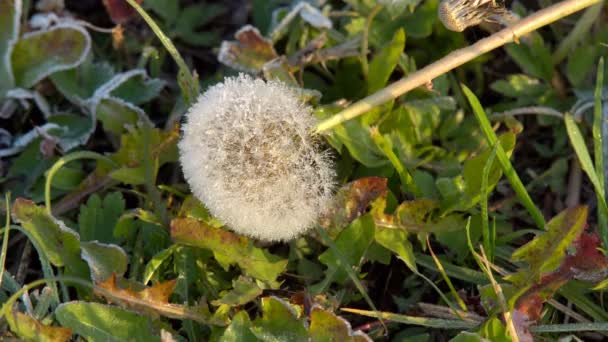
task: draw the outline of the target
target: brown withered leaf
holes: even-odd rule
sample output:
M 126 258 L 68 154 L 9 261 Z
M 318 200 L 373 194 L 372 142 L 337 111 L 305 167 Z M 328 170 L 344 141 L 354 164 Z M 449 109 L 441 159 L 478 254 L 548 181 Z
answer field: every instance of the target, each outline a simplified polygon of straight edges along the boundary
M 48 326 L 44 325 L 34 318 L 21 312 L 14 311 L 6 317 L 9 323 L 11 330 L 24 340 L 48 341 L 57 342 L 70 341 L 72 334 L 72 330 L 68 328 L 53 326 Z
M 223 41 L 218 56 L 218 60 L 222 63 L 237 70 L 252 73 L 259 73 L 264 65 L 278 56 L 273 46 L 271 41 L 263 37 L 257 28 L 250 25 L 246 25 L 237 31 L 235 34 L 236 41 Z
M 342 187 L 338 192 L 335 197 L 333 205 L 322 215 L 319 221 L 320 225 L 325 228 L 336 227 L 343 227 L 347 225 L 363 214 L 372 201 L 380 197 L 386 196 L 387 190 L 387 179 L 380 177 L 366 177 L 351 182 Z
M 104 5 L 113 22 L 117 24 L 121 24 L 126 22 L 132 17 L 136 14 L 135 10 L 128 4 L 126 0 L 103 0 Z M 135 0 L 140 5 L 144 0 Z
M 118 280 L 114 273 L 109 278 L 104 281 L 96 283 L 97 288 L 96 293 L 111 302 L 132 310 L 137 311 L 155 318 L 162 316 L 179 319 L 190 319 L 205 324 L 224 325 L 228 322 L 214 320 L 208 309 L 205 305 L 194 307 L 190 307 L 169 303 L 169 297 L 172 294 L 176 284 L 176 279 L 160 283 L 150 287 L 146 287 L 141 284 L 131 282 L 121 281 L 127 285 L 123 287 L 117 284 Z

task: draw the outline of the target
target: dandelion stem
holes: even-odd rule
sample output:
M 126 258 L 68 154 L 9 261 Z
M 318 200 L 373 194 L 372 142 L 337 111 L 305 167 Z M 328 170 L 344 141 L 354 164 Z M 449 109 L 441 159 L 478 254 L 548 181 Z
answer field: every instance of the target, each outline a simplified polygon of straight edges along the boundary
M 488 52 L 513 41 L 544 26 L 597 3 L 602 0 L 566 0 L 541 10 L 470 46 L 454 51 L 443 58 L 371 95 L 359 101 L 332 117 L 320 122 L 316 128 L 316 132 L 326 131 L 346 121 L 354 118 L 378 106 L 396 98 L 415 88 L 426 84 L 433 79 Z

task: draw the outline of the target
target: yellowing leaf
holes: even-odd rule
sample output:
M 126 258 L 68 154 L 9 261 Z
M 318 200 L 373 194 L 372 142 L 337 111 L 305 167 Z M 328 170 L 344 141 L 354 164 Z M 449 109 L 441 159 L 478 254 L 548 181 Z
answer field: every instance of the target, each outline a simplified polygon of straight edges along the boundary
M 313 342 L 329 342 L 333 341 L 354 342 L 361 342 L 372 341 L 366 334 L 360 331 L 353 332 L 350 323 L 341 317 L 317 307 L 314 307 L 311 312 L 310 317 L 311 320 L 309 332 Z
M 263 249 L 256 247 L 252 241 L 245 237 L 226 230 L 209 226 L 204 223 L 194 219 L 188 218 L 178 218 L 171 221 L 171 237 L 176 242 L 182 244 L 211 250 L 219 261 L 225 265 L 232 264 L 238 264 L 241 269 L 246 273 L 257 279 L 261 280 L 267 283 L 272 287 L 279 287 L 276 279 L 285 269 L 288 261 L 272 254 Z
M 71 339 L 72 333 L 71 329 L 62 327 L 48 326 L 44 325 L 32 317 L 26 314 L 17 311 L 7 314 L 7 320 L 10 326 L 11 330 L 24 340 L 33 341 L 42 341 L 57 342 L 68 341 Z
M 566 250 L 570 245 L 582 232 L 586 224 L 588 211 L 585 205 L 566 209 L 549 221 L 546 226 L 547 232 L 535 238 L 531 241 L 517 250 L 512 255 L 512 260 L 517 261 L 526 261 L 530 265 L 529 270 L 523 270 L 517 273 L 513 279 L 523 280 L 528 279 L 537 282 L 542 274 L 548 272 L 555 270 L 560 264 L 566 255 Z

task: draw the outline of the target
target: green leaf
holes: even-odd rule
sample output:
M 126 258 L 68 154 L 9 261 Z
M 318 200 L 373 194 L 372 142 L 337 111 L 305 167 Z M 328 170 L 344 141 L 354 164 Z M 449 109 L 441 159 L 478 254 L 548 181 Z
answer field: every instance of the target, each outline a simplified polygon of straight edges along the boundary
M 14 219 L 30 234 L 31 238 L 35 240 L 51 263 L 56 266 L 61 266 L 72 265 L 80 263 L 80 244 L 78 234 L 68 227 L 62 222 L 49 215 L 44 207 L 37 206 L 31 201 L 21 198 L 16 199 L 12 209 Z
M 104 281 L 107 279 L 113 274 L 120 277 L 126 272 L 128 264 L 127 256 L 123 249 L 116 245 L 100 243 L 96 241 L 89 242 L 81 242 L 81 258 L 86 261 L 91 271 L 91 276 L 93 281 L 98 282 Z
M 250 320 L 249 316 L 246 311 L 242 310 L 237 313 L 232 319 L 231 323 L 225 331 L 220 340 L 223 342 L 255 342 L 259 341 L 256 337 L 251 331 L 252 324 Z
M 590 44 L 583 44 L 569 54 L 568 61 L 566 67 L 566 75 L 573 87 L 581 87 L 587 78 L 595 65 L 595 61 L 597 57 L 598 51 L 597 47 Z
M 407 231 L 400 229 L 385 228 L 377 227 L 375 234 L 375 239 L 379 244 L 395 253 L 412 271 L 417 272 L 417 268 L 412 244 L 408 241 L 408 235 Z
M 146 266 L 142 277 L 143 279 L 142 283 L 147 284 L 151 280 L 153 275 L 168 258 L 171 257 L 176 250 L 178 246 L 177 245 L 173 245 L 168 248 L 160 251 L 152 257 Z
M 461 332 L 455 337 L 449 340 L 449 342 L 486 342 L 490 340 L 488 340 L 483 338 L 483 337 L 476 333 L 468 332 L 465 331 Z
M 105 131 L 119 135 L 125 132 L 127 126 L 135 126 L 139 122 L 144 122 L 148 121 L 146 114 L 141 108 L 117 98 L 111 97 L 107 97 L 99 100 L 93 108 L 97 119 L 100 120 Z
M 79 232 L 81 241 L 89 241 L 96 240 L 100 242 L 107 243 L 115 242 L 116 240 L 113 235 L 114 229 L 120 217 L 125 209 L 125 201 L 121 192 L 114 192 L 106 195 L 103 200 L 96 193 L 89 197 L 86 205 L 81 205 L 78 218 Z
M 178 17 L 179 7 L 179 2 L 175 1 L 157 0 L 145 0 L 145 6 L 151 9 L 162 18 L 165 22 L 169 23 L 173 23 Z
M 246 304 L 255 299 L 262 294 L 263 290 L 251 279 L 241 276 L 232 282 L 233 286 L 233 289 L 224 294 L 220 299 L 210 302 L 214 305 L 218 306 L 223 304 L 231 306 L 238 306 Z
M 177 147 L 177 140 L 180 132 L 176 129 L 169 131 L 164 131 L 144 125 L 136 128 L 122 135 L 120 150 L 112 156 L 112 159 L 123 167 L 110 173 L 110 177 L 131 185 L 139 185 L 144 183 L 146 179 L 145 164 L 147 158 L 152 160 L 152 165 L 154 166 L 153 177 L 155 179 L 158 168 L 166 163 L 177 161 L 178 156 Z M 144 155 L 143 151 L 150 151 L 150 155 Z M 149 140 L 145 137 L 149 134 Z
M 371 215 L 364 215 L 354 221 L 339 234 L 335 241 L 336 246 L 344 256 L 349 265 L 343 265 L 338 257 L 331 248 L 327 250 L 319 256 L 319 260 L 329 268 L 326 271 L 327 277 L 342 284 L 346 280 L 348 276 L 347 272 L 342 268 L 352 265 L 358 266 L 367 249 L 373 241 L 374 237 L 374 222 Z
M 134 105 L 139 105 L 147 102 L 157 97 L 160 92 L 165 85 L 163 80 L 154 78 L 149 79 L 143 74 L 138 74 L 129 78 L 113 90 L 110 92 L 110 96 L 122 99 Z
M 77 334 L 91 341 L 114 341 L 119 342 L 128 340 L 145 341 L 160 341 L 160 338 L 153 333 L 153 329 L 152 322 L 147 316 L 132 312 L 113 306 L 97 303 L 91 303 L 74 301 L 62 304 L 55 309 L 55 316 L 62 326 L 71 328 Z
M 501 144 L 497 145 L 498 139 L 482 106 L 477 98 L 468 87 L 462 85 L 464 93 L 472 108 L 476 118 L 485 137 L 488 142 L 488 145 L 494 147 L 496 144 L 496 156 L 502 168 L 505 175 L 509 181 L 513 189 L 516 193 L 521 203 L 529 212 L 539 228 L 544 228 L 545 222 L 542 213 L 534 203 L 531 198 L 509 159 Z
M 276 279 L 285 269 L 288 261 L 255 246 L 252 240 L 223 229 L 211 227 L 199 221 L 188 218 L 178 218 L 171 221 L 171 237 L 176 242 L 182 244 L 211 250 L 220 263 L 225 265 L 234 264 L 238 264 L 243 271 L 257 279 L 264 281 L 274 288 L 279 287 Z
M 114 71 L 112 66 L 106 62 L 98 63 L 93 63 L 88 60 L 76 68 L 71 69 L 54 73 L 49 77 L 57 89 L 64 96 L 72 102 L 76 104 L 84 103 L 85 100 L 92 98 L 96 90 L 107 82 L 111 80 L 114 75 Z
M 91 45 L 91 38 L 85 29 L 80 26 L 72 24 L 60 24 L 43 31 L 32 32 L 25 35 L 15 45 L 11 58 L 16 85 L 21 87 L 28 88 L 32 86 L 42 79 L 55 72 L 76 67 L 84 61 L 85 56 L 89 53 Z
M 366 342 L 371 340 L 366 334 L 360 331 L 353 332 L 350 323 L 343 318 L 338 316 L 331 312 L 323 310 L 319 307 L 314 307 L 310 314 L 310 326 L 309 331 L 312 342 L 330 342 L 334 341 L 355 342 Z
M 545 44 L 540 34 L 535 35 L 531 35 L 531 44 L 511 44 L 504 46 L 507 52 L 520 67 L 525 72 L 533 77 L 540 78 L 549 83 L 551 82 L 553 75 L 553 62 L 551 52 Z
M 529 270 L 522 270 L 515 274 L 515 278 L 518 282 L 523 276 L 524 284 L 528 285 L 532 282 L 537 282 L 541 276 L 545 273 L 553 271 L 558 267 L 567 253 L 567 249 L 571 244 L 581 233 L 584 229 L 587 222 L 587 206 L 579 206 L 566 209 L 549 221 L 546 226 L 547 231 L 513 252 L 511 259 L 515 261 L 526 261 L 529 265 Z
M 385 86 L 398 63 L 401 54 L 405 46 L 405 31 L 402 29 L 398 29 L 395 33 L 391 42 L 381 49 L 379 53 L 375 55 L 371 62 L 369 67 L 368 86 L 368 94 L 374 93 L 381 89 Z
M 406 16 L 403 20 L 403 27 L 409 36 L 415 38 L 425 38 L 431 35 L 433 31 L 433 26 L 436 22 L 437 8 L 437 1 L 426 1 L 420 6 L 418 6 L 414 12 Z
M 307 331 L 302 321 L 297 318 L 297 313 L 291 305 L 276 297 L 264 297 L 261 302 L 262 312 L 262 316 L 254 321 L 254 325 L 251 330 L 257 338 L 263 341 L 274 342 L 296 342 L 300 341 L 304 342 L 309 340 Z
M 380 167 L 388 164 L 389 162 L 373 141 L 370 135 L 369 127 L 365 126 L 357 120 L 351 120 L 335 127 L 334 129 L 335 134 L 339 141 L 343 143 L 354 158 L 362 164 L 368 167 Z
M 548 90 L 546 85 L 537 79 L 524 74 L 511 74 L 506 79 L 493 82 L 490 86 L 493 90 L 505 96 L 514 98 L 525 97 L 538 97 Z
M 15 83 L 13 72 L 10 63 L 7 63 L 10 59 L 11 52 L 18 38 L 21 13 L 22 1 L 20 0 L 4 0 L 0 2 L 0 60 L 2 61 L 0 64 L 0 98 L 4 97 L 5 93 L 14 87 Z
M 65 151 L 69 151 L 78 146 L 85 144 L 95 129 L 95 122 L 92 118 L 71 114 L 57 114 L 48 118 L 48 122 L 56 124 L 61 127 L 56 135 L 55 130 L 50 133 L 59 138 L 58 145 Z

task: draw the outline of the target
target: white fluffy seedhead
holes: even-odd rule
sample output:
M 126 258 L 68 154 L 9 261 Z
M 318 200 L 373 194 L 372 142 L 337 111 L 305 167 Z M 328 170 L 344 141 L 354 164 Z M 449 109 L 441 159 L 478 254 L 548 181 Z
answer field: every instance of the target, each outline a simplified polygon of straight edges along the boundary
M 438 7 L 438 17 L 447 29 L 458 32 L 461 32 L 468 27 L 479 25 L 483 22 L 495 22 L 503 25 L 507 25 L 517 20 L 516 16 L 495 0 L 442 0 Z
M 181 162 L 184 174 L 194 193 L 208 207 L 212 214 L 224 222 L 236 232 L 266 241 L 282 241 L 289 240 L 301 234 L 314 225 L 323 207 L 329 204 L 334 186 L 334 174 L 333 164 L 327 152 L 321 150 L 318 141 L 311 133 L 316 121 L 311 115 L 311 109 L 300 101 L 296 93 L 285 85 L 275 81 L 266 82 L 242 74 L 214 86 L 201 95 L 187 113 L 187 121 L 183 127 L 183 137 L 179 144 Z

